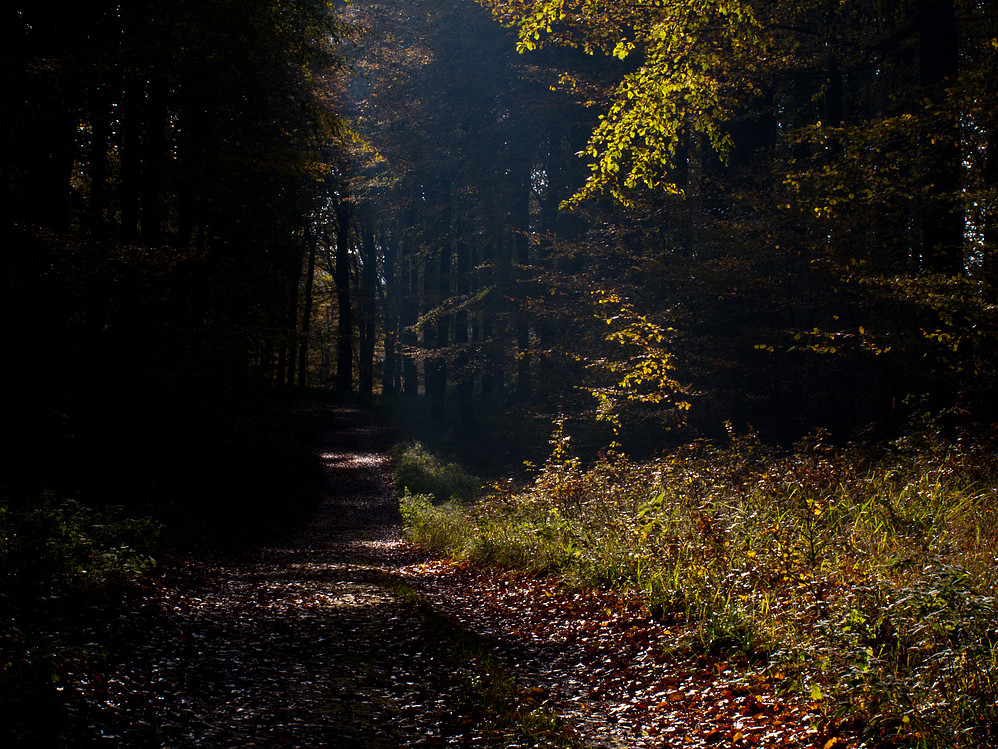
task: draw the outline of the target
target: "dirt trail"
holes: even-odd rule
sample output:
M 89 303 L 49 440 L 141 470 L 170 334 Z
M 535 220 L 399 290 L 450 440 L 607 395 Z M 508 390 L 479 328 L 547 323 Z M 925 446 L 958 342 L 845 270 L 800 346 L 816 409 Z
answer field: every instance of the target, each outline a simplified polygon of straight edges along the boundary
M 75 730 L 60 746 L 249 748 L 528 747 L 548 745 L 492 721 L 478 691 L 486 667 L 460 651 L 470 641 L 484 644 L 521 677 L 511 711 L 521 715 L 543 706 L 571 719 L 579 745 L 599 749 L 736 746 L 795 747 L 815 744 L 806 705 L 787 703 L 762 676 L 754 684 L 745 666 L 722 656 L 672 655 L 675 633 L 649 618 L 641 606 L 605 592 L 564 590 L 556 583 L 429 558 L 400 540 L 398 511 L 385 450 L 388 434 L 367 411 L 333 408 L 322 454 L 326 481 L 322 506 L 302 532 L 284 542 L 237 558 L 172 564 L 141 610 L 129 612 L 128 631 L 141 633 L 76 713 Z M 418 592 L 424 603 L 396 593 L 400 584 Z
M 256 550 L 250 558 L 173 565 L 154 602 L 142 612 L 146 630 L 106 680 L 101 699 L 75 722 L 86 735 L 66 736 L 67 745 L 135 747 L 348 747 L 495 746 L 495 740 L 479 736 L 454 711 L 464 698 L 464 689 L 420 609 L 392 593 L 387 576 L 419 560 L 419 554 L 399 540 L 397 508 L 385 449 L 386 431 L 364 411 L 342 407 L 334 409 L 322 458 L 327 472 L 323 504 L 302 533 L 277 546 Z

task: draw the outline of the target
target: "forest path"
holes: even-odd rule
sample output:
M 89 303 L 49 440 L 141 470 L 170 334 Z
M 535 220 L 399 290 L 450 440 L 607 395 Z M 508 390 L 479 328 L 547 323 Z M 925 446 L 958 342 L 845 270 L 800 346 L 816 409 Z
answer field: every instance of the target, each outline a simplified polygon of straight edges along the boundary
M 370 412 L 343 406 L 332 408 L 321 455 L 326 474 L 322 504 L 304 530 L 282 543 L 218 561 L 194 560 L 168 565 L 159 589 L 140 613 L 139 636 L 108 676 L 101 700 L 75 721 L 96 735 L 66 737 L 69 745 L 185 747 L 441 747 L 530 746 L 478 724 L 462 664 L 455 662 L 455 644 L 440 633 L 440 624 L 410 597 L 395 592 L 400 571 L 426 558 L 400 540 L 398 510 L 386 448 L 389 434 Z
M 321 455 L 326 470 L 322 506 L 302 531 L 286 541 L 236 557 L 170 564 L 129 630 L 140 633 L 76 718 L 87 734 L 67 738 L 63 746 L 151 747 L 280 747 L 366 749 L 397 747 L 499 747 L 575 746 L 596 749 L 653 749 L 725 746 L 798 747 L 816 744 L 807 705 L 786 697 L 761 666 L 757 669 L 736 654 L 678 650 L 675 630 L 650 617 L 641 603 L 607 591 L 569 590 L 554 581 L 434 559 L 402 541 L 387 447 L 388 433 L 372 414 L 355 408 L 334 407 Z M 550 736 L 568 736 L 568 729 L 536 730 L 536 714 L 559 715 L 571 721 L 574 741 L 551 744 Z M 489 680 L 511 681 L 518 680 L 504 696 L 489 696 Z

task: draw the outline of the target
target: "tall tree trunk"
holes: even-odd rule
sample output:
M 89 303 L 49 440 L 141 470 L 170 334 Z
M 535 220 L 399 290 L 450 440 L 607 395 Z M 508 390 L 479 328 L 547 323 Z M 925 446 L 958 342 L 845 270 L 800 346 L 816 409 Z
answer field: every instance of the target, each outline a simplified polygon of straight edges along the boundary
M 168 85 L 161 76 L 155 75 L 150 82 L 147 105 L 144 150 L 144 169 L 143 180 L 141 230 L 143 244 L 156 245 L 162 241 L 162 205 L 167 155 L 166 151 L 167 143 L 166 139 L 168 108 Z
M 92 109 L 91 121 L 92 133 L 90 148 L 90 171 L 91 183 L 89 199 L 89 227 L 91 236 L 95 239 L 102 240 L 106 237 L 107 184 L 107 158 L 110 133 L 110 103 L 103 87 L 95 91 L 91 105 Z
M 398 254 L 396 243 L 396 237 L 392 236 L 383 242 L 383 264 L 384 292 L 382 304 L 383 312 L 382 316 L 384 335 L 384 360 L 382 370 L 382 393 L 386 396 L 393 396 L 398 390 L 397 344 L 399 319 L 398 314 L 398 295 L 396 266 Z
M 459 422 L 462 429 L 469 429 L 474 425 L 473 396 L 473 377 L 469 367 L 468 341 L 469 337 L 469 315 L 466 303 L 455 313 L 453 340 L 459 351 L 455 360 L 456 396 L 459 412 Z M 456 292 L 459 297 L 466 295 L 470 292 L 471 249 L 466 235 L 457 237 L 456 252 Z
M 336 205 L 337 229 L 337 237 L 335 271 L 335 281 L 338 305 L 337 356 L 336 390 L 343 393 L 353 392 L 353 369 L 353 314 L 350 296 L 350 212 L 348 204 L 341 201 Z
M 529 253 L 530 247 L 528 233 L 530 227 L 529 204 L 531 187 L 530 180 L 530 170 L 529 165 L 523 171 L 521 177 L 514 185 L 514 213 L 513 218 L 514 230 L 513 239 L 515 258 L 518 268 L 517 276 L 523 284 L 530 260 Z M 517 374 L 516 393 L 519 400 L 526 401 L 531 398 L 532 385 L 531 381 L 530 322 L 525 306 L 521 306 L 516 315 Z M 522 289 L 517 295 L 522 295 Z
M 426 353 L 423 366 L 424 390 L 424 395 L 431 404 L 432 413 L 440 363 L 437 359 L 435 354 L 429 351 L 437 345 L 437 326 L 428 316 L 422 326 L 422 345 Z M 434 310 L 439 301 L 437 297 L 438 289 L 438 268 L 439 254 L 435 255 L 431 252 L 425 259 L 423 264 L 422 293 L 421 311 L 425 317 Z
M 407 398 L 416 398 L 419 390 L 418 367 L 412 351 L 418 346 L 418 334 L 415 328 L 418 318 L 418 309 L 416 301 L 419 297 L 419 267 L 416 261 L 415 254 L 406 242 L 404 256 L 406 260 L 405 267 L 406 298 L 403 303 L 401 317 L 403 353 L 402 358 L 402 365 L 403 395 Z
M 318 241 L 314 231 L 308 230 L 308 251 L 304 295 L 304 301 L 300 329 L 300 338 L 298 356 L 298 375 L 297 384 L 301 387 L 307 387 L 308 381 L 308 357 L 311 329 L 316 254 Z
M 144 80 L 135 77 L 126 87 L 123 101 L 121 119 L 122 131 L 120 195 L 121 239 L 124 244 L 134 244 L 138 238 L 139 198 L 141 191 L 141 138 L 144 92 Z
M 374 369 L 374 359 L 376 339 L 377 303 L 377 245 L 375 241 L 372 211 L 366 210 L 361 231 L 362 269 L 358 311 L 360 328 L 359 357 L 359 393 L 364 403 L 369 403 L 373 397 Z
M 984 280 L 987 299 L 992 303 L 998 300 L 998 205 L 991 205 L 985 214 L 983 233 L 984 246 L 981 272 Z M 992 190 L 998 189 L 998 116 L 995 122 L 990 123 L 988 131 L 987 151 L 984 172 L 985 188 Z
M 437 304 L 442 305 L 447 301 L 450 295 L 452 248 L 449 222 L 446 223 L 440 240 L 439 261 L 437 279 Z M 431 399 L 431 419 L 442 423 L 445 419 L 446 386 L 448 374 L 448 363 L 442 354 L 437 357 Z M 447 348 L 450 341 L 451 316 L 447 314 L 440 314 L 436 324 L 436 336 L 435 347 L 442 352 Z

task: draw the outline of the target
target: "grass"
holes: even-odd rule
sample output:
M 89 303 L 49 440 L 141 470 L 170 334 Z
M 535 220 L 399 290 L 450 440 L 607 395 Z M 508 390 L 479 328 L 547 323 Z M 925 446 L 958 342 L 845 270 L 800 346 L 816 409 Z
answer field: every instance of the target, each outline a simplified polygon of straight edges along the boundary
M 736 646 L 794 677 L 790 682 L 813 698 L 827 726 L 853 734 L 863 746 L 971 747 L 998 743 L 998 470 L 993 453 L 915 437 L 882 448 L 832 447 L 820 434 L 781 454 L 748 437 L 734 438 L 725 448 L 697 442 L 655 461 L 636 463 L 612 455 L 587 468 L 568 455 L 563 437 L 554 436 L 555 452 L 530 485 L 518 490 L 498 489 L 475 505 L 436 504 L 421 496 L 407 496 L 400 502 L 410 538 L 430 548 L 471 561 L 560 576 L 569 584 L 616 587 L 639 592 L 658 617 L 683 624 L 698 646 Z
M 396 485 L 400 493 L 420 494 L 433 497 L 435 501 L 462 500 L 473 500 L 480 495 L 482 482 L 476 477 L 467 473 L 458 463 L 445 461 L 419 440 L 395 445 L 390 452 L 395 468 Z

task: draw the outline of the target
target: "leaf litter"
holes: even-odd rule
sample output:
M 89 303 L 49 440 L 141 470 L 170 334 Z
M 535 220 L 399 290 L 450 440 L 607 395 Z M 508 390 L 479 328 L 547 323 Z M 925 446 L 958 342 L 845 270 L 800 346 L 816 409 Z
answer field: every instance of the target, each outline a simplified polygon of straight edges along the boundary
M 649 617 L 640 604 L 610 592 L 566 589 L 556 581 L 435 559 L 401 540 L 390 465 L 384 451 L 386 432 L 366 411 L 333 408 L 324 457 L 327 481 L 323 505 L 305 529 L 284 543 L 225 558 L 172 560 L 148 581 L 127 621 L 119 623 L 118 653 L 101 673 L 78 674 L 66 693 L 72 718 L 61 745 L 119 747 L 523 747 L 536 746 L 625 747 L 825 747 L 830 739 L 817 731 L 817 705 L 782 687 L 778 678 L 734 653 L 699 652 L 678 646 L 681 633 Z M 552 731 L 532 733 L 495 717 L 493 704 L 481 697 L 481 682 L 506 668 L 515 682 L 505 710 L 517 718 L 540 711 L 561 717 Z M 466 648 L 468 638 L 483 644 L 487 654 Z M 416 592 L 421 602 L 399 593 L 400 588 Z

